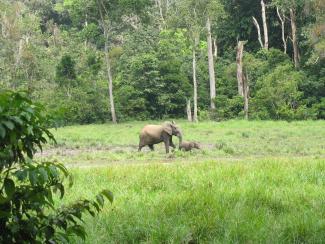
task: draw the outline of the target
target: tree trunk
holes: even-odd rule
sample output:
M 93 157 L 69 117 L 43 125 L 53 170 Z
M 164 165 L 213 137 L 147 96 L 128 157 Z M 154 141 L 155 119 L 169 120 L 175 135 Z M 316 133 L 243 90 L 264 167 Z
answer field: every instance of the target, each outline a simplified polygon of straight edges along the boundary
M 243 57 L 243 52 L 244 46 L 246 42 L 244 41 L 240 41 L 238 42 L 237 51 L 237 55 L 236 59 L 237 67 L 237 75 L 238 89 L 238 93 L 240 96 L 244 96 L 243 79 L 243 65 L 242 61 Z
M 59 37 L 59 28 L 58 28 L 56 23 L 55 22 L 53 29 L 53 40 L 54 46 L 57 46 L 57 44 Z
M 192 51 L 193 53 L 193 83 L 194 103 L 194 107 L 193 120 L 194 122 L 198 122 L 198 116 L 197 97 L 197 87 L 196 70 L 196 52 L 195 50 L 197 41 L 195 39 L 195 44 Z
M 210 86 L 210 105 L 211 109 L 215 109 L 215 105 L 214 101 L 216 96 L 216 90 L 215 85 L 216 87 L 215 74 L 214 65 L 213 54 L 213 50 L 211 32 L 211 26 L 210 19 L 208 16 L 207 21 L 207 36 L 208 54 L 208 62 Z
M 268 49 L 268 44 L 269 46 L 268 39 L 268 32 L 267 23 L 266 16 L 265 5 L 264 0 L 261 0 L 262 14 L 263 27 L 264 33 L 264 48 L 267 49 Z
M 114 100 L 113 93 L 113 81 L 112 77 L 111 70 L 110 62 L 108 52 L 108 46 L 107 39 L 105 36 L 105 57 L 106 67 L 108 79 L 109 94 L 110 108 L 111 112 L 112 120 L 113 123 L 117 123 L 116 115 L 115 110 Z
M 213 39 L 213 51 L 214 49 L 213 55 L 216 60 L 218 53 L 218 47 L 216 41 L 216 39 Z
M 253 22 L 257 29 L 258 35 L 258 40 L 260 44 L 261 48 L 263 48 L 263 45 L 261 37 L 260 27 L 258 22 L 255 17 L 251 17 L 253 18 Z
M 285 38 L 285 17 L 284 12 L 281 16 L 281 14 L 278 7 L 276 7 L 277 13 L 278 16 L 281 23 L 282 39 L 284 50 L 285 55 L 287 52 L 287 42 Z
M 243 86 L 244 90 L 243 88 L 244 94 L 244 109 L 245 119 L 248 120 L 249 103 L 249 92 L 248 75 L 246 71 L 246 77 L 243 73 L 243 82 L 244 82 Z
M 160 24 L 159 23 L 160 29 L 164 29 L 163 28 L 165 25 L 165 20 L 163 15 L 163 11 L 162 7 L 161 0 L 156 0 L 156 4 L 159 10 L 160 20 L 161 18 L 162 25 Z
M 88 25 L 88 15 L 86 12 L 85 17 L 85 27 L 89 26 Z M 85 51 L 87 48 L 87 44 L 88 42 L 87 37 L 84 42 L 85 47 Z
M 296 31 L 297 31 L 296 24 L 295 13 L 293 9 L 291 7 L 290 10 L 290 18 L 291 22 L 292 38 L 293 47 L 294 55 L 294 60 L 295 68 L 299 68 L 299 51 L 297 42 Z
M 109 96 L 110 108 L 111 112 L 112 120 L 113 123 L 117 123 L 117 119 L 116 117 L 114 101 L 113 92 L 113 81 L 111 72 L 111 68 L 109 56 L 108 51 L 108 29 L 105 23 L 105 22 L 102 11 L 100 2 L 98 0 L 97 2 L 99 10 L 102 28 L 103 28 L 105 41 L 104 46 L 105 57 L 106 69 L 108 80 Z
M 187 99 L 187 110 L 186 108 L 187 114 L 187 118 L 190 123 L 192 120 L 191 104 L 191 100 L 189 99 Z

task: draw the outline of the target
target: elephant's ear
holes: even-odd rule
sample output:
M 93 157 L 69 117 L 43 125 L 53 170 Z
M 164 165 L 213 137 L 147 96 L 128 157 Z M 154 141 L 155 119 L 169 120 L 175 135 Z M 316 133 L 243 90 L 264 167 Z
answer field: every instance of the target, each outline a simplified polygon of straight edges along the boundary
M 164 123 L 163 128 L 163 129 L 167 134 L 172 135 L 172 127 L 170 123 Z

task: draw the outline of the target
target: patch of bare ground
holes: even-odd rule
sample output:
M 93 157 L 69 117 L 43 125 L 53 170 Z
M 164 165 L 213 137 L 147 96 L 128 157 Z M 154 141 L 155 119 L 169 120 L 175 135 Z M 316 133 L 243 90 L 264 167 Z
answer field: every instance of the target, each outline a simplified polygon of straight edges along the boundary
M 39 157 L 63 156 L 75 156 L 89 152 L 89 153 L 100 152 L 114 152 L 112 153 L 121 152 L 128 152 L 135 151 L 137 150 L 137 146 L 131 145 L 122 145 L 124 146 L 116 145 L 111 145 L 113 146 L 97 147 L 80 147 L 76 148 L 62 147 L 49 148 L 35 154 L 36 158 Z

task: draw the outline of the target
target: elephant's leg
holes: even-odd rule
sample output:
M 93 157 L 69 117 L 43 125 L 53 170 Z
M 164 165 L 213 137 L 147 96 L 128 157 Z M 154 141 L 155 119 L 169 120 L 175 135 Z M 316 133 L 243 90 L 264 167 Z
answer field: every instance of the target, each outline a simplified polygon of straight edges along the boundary
M 172 139 L 172 138 L 171 136 L 169 142 L 171 144 L 169 145 L 175 149 L 176 147 L 173 142 Z
M 149 147 L 151 151 L 154 151 L 154 145 L 152 144 L 147 146 Z
M 170 142 L 168 138 L 165 140 L 164 140 L 166 152 L 167 155 L 169 152 L 169 148 L 170 144 L 169 146 Z
M 140 141 L 139 143 L 138 152 L 142 151 L 141 150 L 145 145 Z

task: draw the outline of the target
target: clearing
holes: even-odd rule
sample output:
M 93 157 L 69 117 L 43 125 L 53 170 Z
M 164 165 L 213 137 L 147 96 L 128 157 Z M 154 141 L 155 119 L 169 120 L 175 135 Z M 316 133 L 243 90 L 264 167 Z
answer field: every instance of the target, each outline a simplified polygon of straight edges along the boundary
M 137 153 L 138 135 L 142 125 L 161 122 L 128 122 L 116 125 L 109 124 L 77 126 L 70 126 L 53 130 L 58 142 L 57 146 L 49 145 L 42 154 L 38 154 L 38 158 L 62 161 L 71 168 L 75 183 L 67 192 L 65 203 L 84 197 L 92 198 L 102 189 L 110 189 L 116 198 L 111 206 L 108 202 L 102 213 L 97 218 L 87 217 L 85 223 L 88 234 L 87 243 L 253 243 L 325 243 L 325 121 L 278 122 L 266 121 L 253 121 L 202 122 L 197 125 L 183 121 L 176 121 L 182 128 L 185 140 L 195 140 L 201 143 L 203 149 L 189 153 L 176 151 L 166 156 L 162 144 L 157 146 L 155 152 L 145 151 Z

